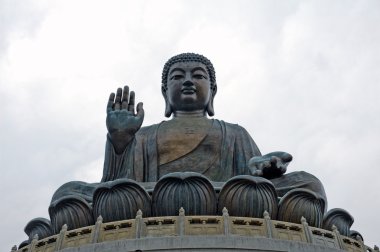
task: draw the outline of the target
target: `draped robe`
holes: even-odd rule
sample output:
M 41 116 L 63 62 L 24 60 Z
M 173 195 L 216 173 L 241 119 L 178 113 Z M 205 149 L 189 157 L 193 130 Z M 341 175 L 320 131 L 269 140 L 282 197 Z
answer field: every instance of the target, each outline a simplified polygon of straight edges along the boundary
M 159 128 L 164 122 L 141 128 L 136 134 L 134 139 L 129 143 L 123 153 L 117 154 L 108 136 L 107 137 L 103 175 L 101 182 L 112 181 L 121 178 L 127 178 L 132 179 L 138 182 L 154 182 L 158 181 L 160 177 L 170 172 L 182 172 L 191 171 L 203 174 L 212 181 L 220 182 L 224 182 L 233 177 L 239 175 L 247 175 L 251 174 L 248 167 L 248 160 L 255 156 L 261 156 L 259 149 L 247 131 L 242 127 L 236 124 L 232 124 L 216 119 L 212 119 L 212 126 L 207 133 L 195 147 L 183 155 L 170 160 L 161 165 L 159 159 L 158 138 Z M 278 196 L 282 197 L 286 193 L 291 190 L 301 188 L 308 189 L 317 194 L 327 202 L 326 195 L 322 183 L 314 176 L 306 172 L 300 171 L 296 171 L 270 180 L 275 186 Z M 65 196 L 72 195 L 79 195 L 91 203 L 93 191 L 99 183 L 88 183 L 77 181 L 71 181 L 61 186 L 53 196 L 52 202 Z
M 116 153 L 109 138 L 107 136 L 106 150 L 102 182 L 114 180 L 120 178 L 129 178 L 141 182 L 154 182 L 167 173 L 177 171 L 179 172 L 192 171 L 201 173 L 207 176 L 211 181 L 225 181 L 234 176 L 244 174 L 249 174 L 249 170 L 247 164 L 250 158 L 261 155 L 259 150 L 252 138 L 244 128 L 236 124 L 230 124 L 213 118 L 212 125 L 207 134 L 194 148 L 184 155 L 175 159 L 168 163 L 159 165 L 158 135 L 159 129 L 162 123 L 141 128 L 136 134 L 134 139 L 128 145 L 122 154 Z M 198 160 L 197 164 L 193 162 L 189 162 L 198 167 L 181 165 L 182 164 L 187 164 L 189 160 Z M 211 150 L 209 147 L 213 144 L 219 144 L 218 148 Z
M 77 181 L 68 182 L 60 187 L 53 196 L 51 206 L 55 206 L 58 201 L 65 200 L 66 208 L 58 209 L 55 214 L 66 216 L 66 211 L 76 213 L 69 215 L 69 223 L 78 223 L 76 211 L 78 196 L 91 204 L 93 200 L 93 195 L 97 187 L 108 181 L 124 178 L 132 179 L 138 182 L 157 182 L 163 175 L 173 172 L 185 172 L 190 171 L 200 173 L 204 175 L 214 182 L 224 182 L 237 175 L 249 175 L 248 161 L 255 156 L 261 156 L 260 151 L 251 137 L 244 128 L 236 124 L 232 124 L 213 119 L 208 121 L 208 127 L 194 127 L 190 124 L 188 128 L 191 134 L 195 132 L 193 140 L 189 135 L 185 136 L 181 132 L 182 128 L 174 128 L 164 122 L 141 128 L 132 140 L 121 154 L 116 153 L 109 137 L 107 136 L 105 159 L 102 179 L 100 183 L 88 183 Z M 292 172 L 270 180 L 276 189 L 278 196 L 282 197 L 288 192 L 295 189 L 308 189 L 324 201 L 324 209 L 320 209 L 320 205 L 311 203 L 302 195 L 302 204 L 309 204 L 311 208 L 307 211 L 313 211 L 317 213 L 325 212 L 327 207 L 327 200 L 322 183 L 314 176 L 305 172 Z M 155 183 L 140 183 L 147 189 L 146 185 Z M 67 202 L 68 198 L 72 201 L 67 208 Z M 164 138 L 161 133 L 167 134 Z M 170 140 L 165 143 L 163 140 Z M 295 199 L 299 202 L 300 198 Z

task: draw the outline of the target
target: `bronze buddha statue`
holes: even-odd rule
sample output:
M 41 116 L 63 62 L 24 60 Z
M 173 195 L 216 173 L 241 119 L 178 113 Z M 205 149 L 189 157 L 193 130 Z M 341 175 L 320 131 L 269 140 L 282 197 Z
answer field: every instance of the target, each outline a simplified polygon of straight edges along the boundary
M 238 207 L 236 213 L 249 216 L 257 215 L 262 216 L 261 211 L 264 205 L 273 210 L 272 217 L 287 221 L 298 221 L 303 216 L 313 219 L 313 225 L 321 227 L 323 215 L 326 210 L 327 202 L 322 183 L 314 176 L 305 172 L 284 173 L 293 156 L 285 152 L 273 152 L 262 156 L 250 134 L 241 126 L 210 118 L 214 113 L 213 101 L 217 91 L 217 87 L 214 66 L 205 56 L 192 53 L 183 53 L 175 56 L 168 60 L 163 69 L 161 90 L 166 103 L 165 116 L 173 118 L 157 124 L 141 127 L 144 117 L 143 103 L 138 103 L 135 110 L 135 93 L 126 86 L 117 90 L 116 94 L 112 93 L 108 99 L 106 124 L 108 130 L 103 175 L 100 183 L 88 183 L 76 181 L 69 182 L 60 187 L 53 196 L 49 212 L 56 232 L 65 223 L 71 223 L 72 228 L 88 225 L 98 217 L 93 214 L 109 212 L 113 209 L 123 209 L 129 213 L 118 216 L 110 214 L 110 220 L 129 218 L 139 209 L 146 209 L 146 216 L 162 213 L 174 214 L 153 208 L 178 209 L 184 205 L 192 206 L 190 201 L 184 202 L 184 198 L 196 201 L 196 197 L 214 199 L 207 202 L 199 198 L 197 204 L 201 207 L 192 213 L 216 214 L 222 210 L 221 202 L 233 208 L 237 205 L 231 201 L 236 199 L 234 190 L 244 183 L 249 185 L 246 193 L 237 193 L 240 202 L 253 202 L 260 205 L 260 196 L 264 203 L 253 212 L 240 212 Z M 174 184 L 177 189 L 173 189 L 173 195 L 163 188 Z M 155 193 L 162 192 L 159 204 L 155 201 L 158 197 Z M 248 209 L 252 209 L 252 205 L 241 203 Z M 197 185 L 190 188 L 185 187 L 194 182 Z M 212 209 L 208 212 L 202 212 L 202 208 Z M 176 200 L 175 204 L 170 203 L 171 198 Z M 146 192 L 152 192 L 152 199 Z M 302 209 L 293 213 L 294 208 Z M 207 195 L 198 196 L 207 191 Z M 222 185 L 226 185 L 224 192 Z
M 27 245 L 37 233 L 41 238 L 59 233 L 62 227 L 74 229 L 93 225 L 98 217 L 102 216 L 104 222 L 108 222 L 135 218 L 137 212 L 147 217 L 154 216 L 173 216 L 178 214 L 178 210 L 189 215 L 220 215 L 228 211 L 231 216 L 262 218 L 263 216 L 282 221 L 297 223 L 306 219 L 310 226 L 331 229 L 336 226 L 342 234 L 349 236 L 353 218 L 349 213 L 341 209 L 332 209 L 326 215 L 327 201 L 322 183 L 315 176 L 302 171 L 285 174 L 292 157 L 289 153 L 277 151 L 262 155 L 253 139 L 243 127 L 212 118 L 215 114 L 213 103 L 217 90 L 215 71 L 211 62 L 204 56 L 192 53 L 183 53 L 169 59 L 163 69 L 161 90 L 166 103 L 165 116 L 172 119 L 141 128 L 144 117 L 143 103 L 138 103 L 135 110 L 135 93 L 127 86 L 110 95 L 107 105 L 107 136 L 103 176 L 99 183 L 89 183 L 78 181 L 72 181 L 63 185 L 54 193 L 49 209 L 50 220 L 38 218 L 27 224 L 26 232 L 30 238 L 22 244 Z
M 140 128 L 144 117 L 142 102 L 137 105 L 137 113 L 134 112 L 135 102 L 135 95 L 133 91 L 129 94 L 128 86 L 118 89 L 116 95 L 112 92 L 107 107 L 107 123 L 108 133 L 103 177 L 102 182 L 124 177 L 143 182 L 154 182 L 164 175 L 173 172 L 180 172 L 189 171 L 201 173 L 213 181 L 226 181 L 230 178 L 237 175 L 248 175 L 261 176 L 271 180 L 278 189 L 279 196 L 283 195 L 289 190 L 295 188 L 308 188 L 325 198 L 324 188 L 317 178 L 305 172 L 285 173 L 287 165 L 293 159 L 290 154 L 283 152 L 273 152 L 262 156 L 256 144 L 246 130 L 238 125 L 206 117 L 214 115 L 213 101 L 217 91 L 217 86 L 214 67 L 210 61 L 202 55 L 191 53 L 183 53 L 175 56 L 168 60 L 163 69 L 161 90 L 164 97 L 166 106 L 165 113 L 166 118 L 173 115 L 172 119 L 150 126 Z

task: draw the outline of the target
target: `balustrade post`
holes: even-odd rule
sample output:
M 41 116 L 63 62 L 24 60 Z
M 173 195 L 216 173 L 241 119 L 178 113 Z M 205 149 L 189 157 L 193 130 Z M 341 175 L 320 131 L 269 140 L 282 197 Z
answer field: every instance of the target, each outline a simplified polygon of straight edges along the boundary
M 266 229 L 267 237 L 269 238 L 273 238 L 273 226 L 272 221 L 268 212 L 266 211 L 264 211 L 263 216 L 264 216 L 264 220 Z
M 341 237 L 340 233 L 335 225 L 332 225 L 332 230 L 334 233 L 337 239 L 340 249 L 344 250 L 345 248 L 342 237 Z
M 62 227 L 62 228 L 58 236 L 55 247 L 54 251 L 58 251 L 62 249 L 63 247 L 63 242 L 64 242 L 67 230 L 68 229 L 67 224 L 64 224 Z
M 98 216 L 100 217 L 98 217 L 93 230 L 91 238 L 91 243 L 97 243 L 99 239 L 100 231 L 103 221 L 103 219 L 101 215 Z
M 39 239 L 38 234 L 35 234 L 31 242 L 30 247 L 30 251 L 32 252 L 36 251 L 36 247 L 38 240 Z
M 229 215 L 228 211 L 226 207 L 224 207 L 222 211 L 223 215 L 224 229 L 224 235 L 229 236 L 230 234 L 230 226 Z
M 136 214 L 135 222 L 136 228 L 136 239 L 137 239 L 141 238 L 143 225 L 142 215 L 142 211 L 139 209 Z
M 302 215 L 301 219 L 301 223 L 303 227 L 306 238 L 308 242 L 308 243 L 315 244 L 314 236 L 313 235 L 307 222 L 306 217 L 305 219 Z
M 179 236 L 183 236 L 185 232 L 185 211 L 183 207 L 182 206 L 179 210 L 178 223 L 178 234 Z

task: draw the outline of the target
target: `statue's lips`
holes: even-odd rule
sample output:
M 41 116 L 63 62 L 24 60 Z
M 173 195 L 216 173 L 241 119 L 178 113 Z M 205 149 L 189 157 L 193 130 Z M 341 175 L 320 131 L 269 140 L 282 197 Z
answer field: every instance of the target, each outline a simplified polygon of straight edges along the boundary
M 182 94 L 192 94 L 196 93 L 196 89 L 194 88 L 184 88 L 182 89 L 181 90 Z

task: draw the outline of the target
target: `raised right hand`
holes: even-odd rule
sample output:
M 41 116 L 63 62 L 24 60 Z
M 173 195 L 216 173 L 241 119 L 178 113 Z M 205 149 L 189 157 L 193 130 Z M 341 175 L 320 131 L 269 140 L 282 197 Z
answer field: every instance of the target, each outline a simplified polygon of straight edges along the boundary
M 107 108 L 107 117 L 106 122 L 107 128 L 109 135 L 117 153 L 123 152 L 128 143 L 129 143 L 141 126 L 144 118 L 144 114 L 143 105 L 141 102 L 137 104 L 137 113 L 135 113 L 135 95 L 133 91 L 129 92 L 129 87 L 124 85 L 124 89 L 118 88 L 116 94 L 116 99 L 115 97 L 115 93 L 111 93 L 108 101 Z

